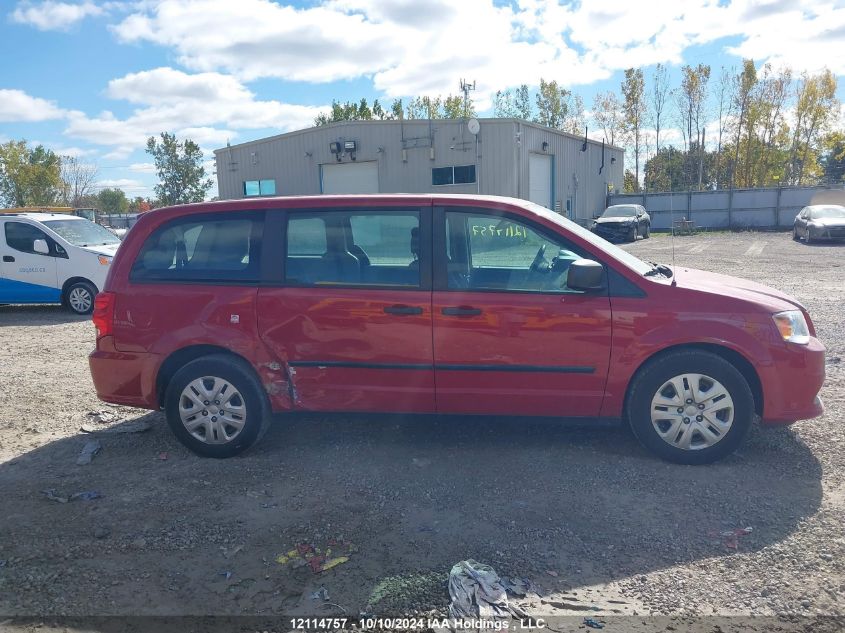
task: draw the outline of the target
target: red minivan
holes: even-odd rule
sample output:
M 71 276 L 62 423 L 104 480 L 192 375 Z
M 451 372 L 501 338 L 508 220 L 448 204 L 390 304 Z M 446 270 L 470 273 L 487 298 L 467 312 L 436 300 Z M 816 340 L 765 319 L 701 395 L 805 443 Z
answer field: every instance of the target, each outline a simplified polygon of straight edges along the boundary
M 550 416 L 625 421 L 644 445 L 665 459 L 688 464 L 706 463 L 727 455 L 740 444 L 757 414 L 767 426 L 820 416 L 823 410 L 818 394 L 824 379 L 824 351 L 805 308 L 796 300 L 772 288 L 734 277 L 644 262 L 554 212 L 522 200 L 482 196 L 380 195 L 266 198 L 185 205 L 144 213 L 119 249 L 93 315 L 98 341 L 89 361 L 98 396 L 107 402 L 165 411 L 169 425 L 183 443 L 201 456 L 230 457 L 250 447 L 262 436 L 273 413 L 301 411 L 383 412 L 429 414 Z

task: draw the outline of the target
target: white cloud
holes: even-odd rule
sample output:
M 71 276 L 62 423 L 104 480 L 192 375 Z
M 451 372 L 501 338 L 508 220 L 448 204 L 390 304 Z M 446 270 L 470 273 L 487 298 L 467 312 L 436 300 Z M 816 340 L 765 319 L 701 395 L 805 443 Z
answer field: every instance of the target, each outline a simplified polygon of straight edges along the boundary
M 95 188 L 99 190 L 107 188 L 117 188 L 122 189 L 128 193 L 133 193 L 142 190 L 147 190 L 149 187 L 140 181 L 135 179 L 123 178 L 116 178 L 114 179 L 108 179 L 100 180 L 95 183 Z
M 133 172 L 153 174 L 156 173 L 156 169 L 154 163 L 134 163 L 129 165 L 129 170 Z
M 0 89 L 0 122 L 35 122 L 63 118 L 66 113 L 51 101 L 29 95 L 23 91 L 15 89 Z
M 211 72 L 192 74 L 165 67 L 131 74 L 111 81 L 106 92 L 109 97 L 127 100 L 140 105 L 127 118 L 117 118 L 110 110 L 91 117 L 77 112 L 69 114 L 66 134 L 92 143 L 116 147 L 105 158 L 125 159 L 132 151 L 145 147 L 147 138 L 165 131 L 176 133 L 180 138 L 190 137 L 207 152 L 238 136 L 238 130 L 274 128 L 282 132 L 312 125 L 314 117 L 324 108 L 287 104 L 274 100 L 257 100 L 254 94 L 231 76 Z
M 35 2 L 25 1 L 20 3 L 10 15 L 12 22 L 29 25 L 43 31 L 56 30 L 67 30 L 88 16 L 96 16 L 104 14 L 104 8 L 90 1 L 78 2 L 61 2 L 50 0 L 46 0 L 42 2 Z

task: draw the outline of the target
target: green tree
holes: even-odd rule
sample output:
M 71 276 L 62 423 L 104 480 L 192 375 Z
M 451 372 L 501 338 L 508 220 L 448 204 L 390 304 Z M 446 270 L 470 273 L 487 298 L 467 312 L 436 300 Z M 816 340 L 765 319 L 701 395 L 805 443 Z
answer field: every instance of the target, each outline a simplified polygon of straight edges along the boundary
M 0 201 L 6 206 L 16 207 L 25 206 L 42 206 L 54 204 L 61 196 L 62 189 L 61 170 L 61 160 L 56 154 L 40 145 L 31 148 L 25 140 L 6 142 L 0 146 Z
M 623 97 L 623 128 L 628 144 L 632 146 L 635 166 L 635 191 L 639 190 L 640 159 L 642 147 L 642 129 L 646 112 L 644 75 L 641 69 L 630 68 L 625 70 L 625 78 L 621 86 Z
M 202 201 L 213 184 L 210 178 L 206 179 L 206 173 L 202 163 L 203 155 L 199 146 L 190 139 L 179 142 L 175 135 L 163 132 L 159 143 L 154 136 L 147 140 L 147 152 L 153 157 L 159 180 L 154 189 L 162 205 L 171 205 Z
M 539 89 L 535 96 L 537 111 L 534 121 L 540 124 L 551 128 L 562 129 L 569 114 L 568 100 L 571 92 L 560 87 L 556 81 L 547 82 L 541 78 Z
M 795 120 L 789 164 L 790 180 L 792 184 L 803 185 L 807 176 L 818 178 L 821 174 L 821 168 L 818 162 L 822 141 L 831 130 L 839 111 L 839 102 L 836 97 L 837 79 L 830 71 L 826 70 L 817 75 L 803 74 L 796 90 Z
M 517 118 L 531 121 L 532 115 L 531 95 L 527 84 L 523 84 L 517 88 L 498 91 L 494 96 L 493 111 L 495 117 L 502 118 Z
M 822 158 L 821 163 L 824 173 L 824 179 L 826 183 L 831 184 L 845 183 L 845 134 L 841 131 L 837 131 L 830 134 L 825 140 L 825 152 Z
M 125 214 L 129 209 L 129 201 L 124 191 L 118 188 L 104 188 L 99 193 L 97 197 L 100 211 L 112 214 Z

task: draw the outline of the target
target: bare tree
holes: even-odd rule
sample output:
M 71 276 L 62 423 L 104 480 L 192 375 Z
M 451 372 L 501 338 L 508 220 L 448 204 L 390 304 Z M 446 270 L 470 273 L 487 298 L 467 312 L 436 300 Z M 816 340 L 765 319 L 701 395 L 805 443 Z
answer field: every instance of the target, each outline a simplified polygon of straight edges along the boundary
M 718 111 L 718 128 L 716 160 L 715 175 L 716 189 L 719 189 L 722 148 L 722 139 L 726 129 L 726 123 L 732 111 L 731 105 L 732 71 L 728 71 L 725 67 L 721 67 L 719 81 L 717 85 Z
M 655 69 L 653 76 L 652 91 L 649 99 L 651 108 L 650 115 L 650 119 L 655 131 L 655 155 L 659 154 L 661 125 L 663 121 L 667 96 L 669 92 L 668 73 L 666 67 L 658 63 Z
M 76 156 L 62 156 L 60 160 L 60 173 L 62 184 L 62 199 L 64 204 L 76 208 L 80 207 L 83 199 L 92 194 L 98 174 L 98 170 L 95 164 L 81 162 Z
M 598 125 L 601 127 L 604 135 L 609 144 L 614 145 L 617 133 L 621 130 L 622 124 L 622 108 L 616 93 L 610 91 L 597 94 L 594 99 L 593 112 L 593 117 Z
M 621 86 L 623 97 L 623 126 L 628 142 L 632 146 L 635 165 L 635 191 L 639 191 L 639 170 L 642 147 L 642 128 L 645 116 L 646 106 L 644 96 L 644 89 L 645 85 L 643 73 L 641 69 L 630 68 L 625 70 L 625 79 Z

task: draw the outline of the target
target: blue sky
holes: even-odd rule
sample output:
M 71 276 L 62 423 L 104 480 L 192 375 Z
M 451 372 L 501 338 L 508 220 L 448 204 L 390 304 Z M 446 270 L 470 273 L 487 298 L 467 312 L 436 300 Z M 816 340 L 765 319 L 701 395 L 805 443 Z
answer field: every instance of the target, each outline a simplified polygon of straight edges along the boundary
M 582 96 L 589 115 L 595 93 L 618 89 L 626 66 L 642 67 L 649 79 L 657 62 L 667 65 L 674 86 L 682 64 L 709 63 L 716 78 L 720 67 L 738 67 L 743 57 L 812 73 L 828 66 L 841 79 L 845 71 L 845 0 L 808 3 L 790 0 L 658 0 L 648 7 L 629 0 L 570 2 L 554 0 L 330 0 L 293 3 L 267 0 L 20 0 L 0 0 L 0 117 L 0 141 L 25 138 L 98 165 L 100 186 L 121 186 L 130 195 L 150 195 L 155 178 L 144 150 L 144 138 L 165 130 L 198 140 L 210 161 L 215 148 L 307 126 L 332 99 L 378 98 L 387 104 L 395 97 L 457 93 L 459 78 L 477 81 L 476 97 L 481 115 L 488 115 L 491 97 L 497 90 L 551 78 Z

